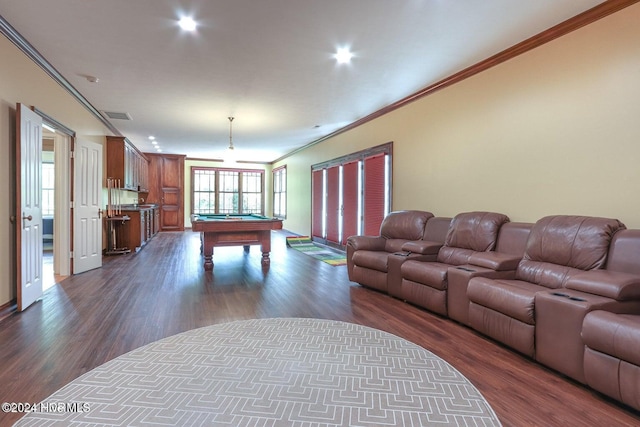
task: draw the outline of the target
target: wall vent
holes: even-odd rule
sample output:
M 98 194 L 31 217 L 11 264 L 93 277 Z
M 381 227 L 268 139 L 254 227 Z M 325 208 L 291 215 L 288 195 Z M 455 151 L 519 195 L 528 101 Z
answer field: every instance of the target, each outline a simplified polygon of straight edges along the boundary
M 129 113 L 123 112 L 103 111 L 100 112 L 105 116 L 110 119 L 125 120 L 132 120 L 132 119 Z

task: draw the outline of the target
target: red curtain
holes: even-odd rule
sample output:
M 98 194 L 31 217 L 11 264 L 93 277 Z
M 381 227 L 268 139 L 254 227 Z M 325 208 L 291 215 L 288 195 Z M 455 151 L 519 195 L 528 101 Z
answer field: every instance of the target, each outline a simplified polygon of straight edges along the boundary
M 312 236 L 322 238 L 324 238 L 323 229 L 322 225 L 323 221 L 322 214 L 324 196 L 323 191 L 323 170 L 316 170 L 312 172 Z
M 380 154 L 364 159 L 364 175 L 363 179 L 364 195 L 364 229 L 363 231 L 365 235 L 379 235 L 380 226 L 385 214 L 384 210 L 385 202 L 385 154 Z
M 327 185 L 326 189 L 327 193 L 326 204 L 326 239 L 331 242 L 338 243 L 339 239 L 340 208 L 339 203 L 339 166 L 335 166 L 327 169 Z
M 357 234 L 358 219 L 358 161 L 354 161 L 343 166 L 343 233 L 341 245 L 345 245 L 348 237 Z

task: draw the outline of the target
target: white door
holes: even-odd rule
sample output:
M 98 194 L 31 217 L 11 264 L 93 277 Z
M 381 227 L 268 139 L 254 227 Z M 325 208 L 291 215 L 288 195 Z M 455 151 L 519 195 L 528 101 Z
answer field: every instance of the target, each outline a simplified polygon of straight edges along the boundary
M 102 197 L 102 183 L 103 149 L 102 145 L 88 141 L 77 140 L 75 148 L 74 165 L 74 241 L 73 254 L 74 274 L 84 272 L 102 266 L 102 221 L 101 217 Z
M 18 178 L 16 185 L 17 208 L 16 219 L 17 241 L 20 247 L 17 253 L 17 271 L 18 277 L 17 302 L 19 311 L 24 310 L 39 298 L 43 294 L 42 283 L 42 266 L 43 262 L 42 247 L 42 208 L 41 204 L 42 192 L 41 169 L 42 135 L 42 120 L 40 116 L 21 104 L 17 104 L 17 142 L 19 146 L 16 150 L 16 165 Z

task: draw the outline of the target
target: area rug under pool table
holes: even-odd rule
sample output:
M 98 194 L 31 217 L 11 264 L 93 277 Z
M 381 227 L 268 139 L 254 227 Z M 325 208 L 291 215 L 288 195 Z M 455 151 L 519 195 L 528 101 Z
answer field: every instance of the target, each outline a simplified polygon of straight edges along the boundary
M 49 397 L 44 402 L 81 403 L 75 412 L 57 413 L 30 413 L 17 422 L 19 426 L 77 425 L 214 426 L 293 426 L 298 427 L 327 426 L 500 426 L 495 413 L 475 387 L 452 366 L 423 348 L 386 332 L 350 323 L 315 319 L 259 319 L 220 324 L 188 331 L 147 345 L 123 355 L 81 376 Z

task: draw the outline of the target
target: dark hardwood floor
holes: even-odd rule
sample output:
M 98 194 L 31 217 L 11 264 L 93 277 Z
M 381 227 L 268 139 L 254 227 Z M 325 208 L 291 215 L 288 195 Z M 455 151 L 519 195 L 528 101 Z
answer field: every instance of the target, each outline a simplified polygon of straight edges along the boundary
M 259 247 L 253 247 L 248 255 L 239 247 L 215 248 L 213 273 L 203 271 L 197 233 L 187 231 L 183 233 L 160 233 L 138 254 L 106 258 L 103 268 L 70 277 L 46 291 L 42 299 L 24 312 L 13 314 L 0 322 L 0 402 L 38 402 L 80 375 L 130 350 L 168 336 L 191 329 L 234 320 L 273 317 L 312 317 L 353 322 L 390 332 L 420 345 L 446 360 L 468 378 L 488 400 L 505 426 L 640 426 L 640 414 L 623 407 L 591 390 L 563 377 L 456 323 L 348 281 L 346 266 L 334 267 L 285 247 L 286 232 L 273 232 L 271 267 L 267 272 L 261 269 Z M 0 425 L 10 425 L 22 415 L 0 413 Z

